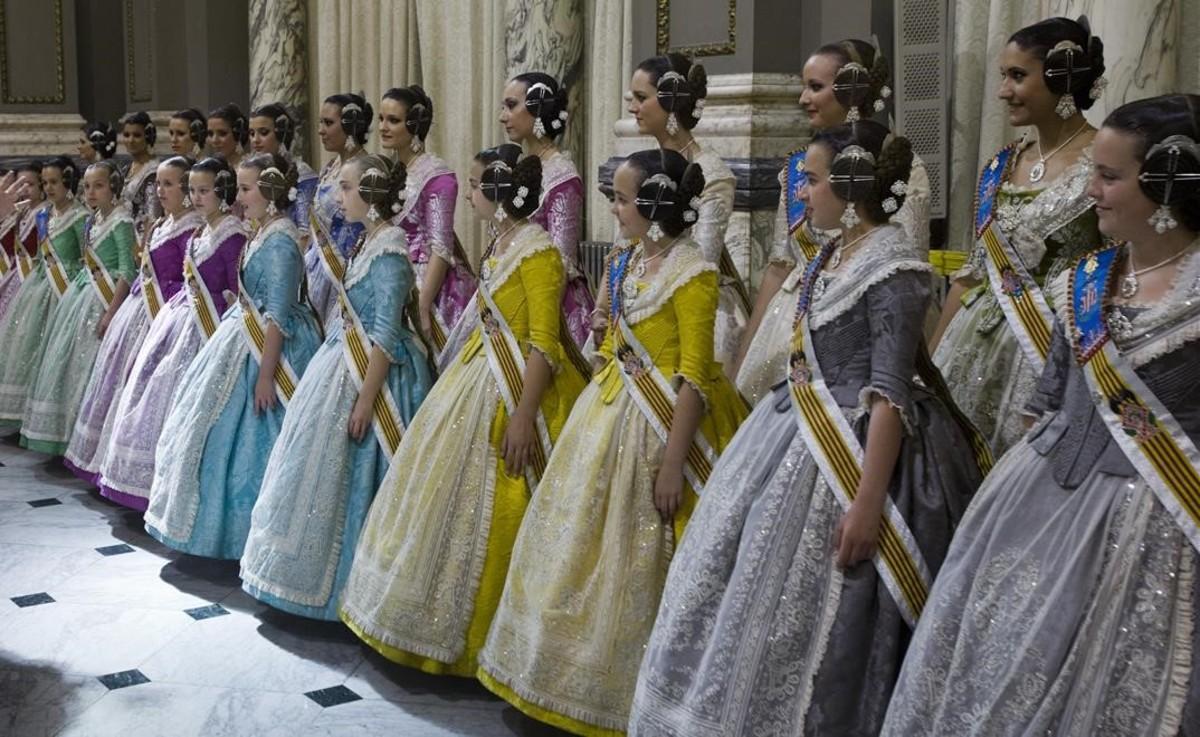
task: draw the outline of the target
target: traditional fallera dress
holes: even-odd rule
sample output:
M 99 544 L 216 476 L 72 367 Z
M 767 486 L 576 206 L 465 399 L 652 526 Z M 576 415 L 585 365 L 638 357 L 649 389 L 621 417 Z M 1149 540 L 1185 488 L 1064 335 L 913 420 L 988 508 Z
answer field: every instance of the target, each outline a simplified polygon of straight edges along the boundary
M 38 259 L 38 243 L 37 212 L 50 206 L 44 202 L 29 210 L 15 211 L 5 223 L 1 224 L 3 252 L 0 262 L 0 306 L 0 322 L 4 318 L 26 278 L 32 273 Z
M 296 187 L 297 191 L 296 199 L 289 211 L 290 217 L 304 238 L 311 235 L 311 217 L 320 177 L 306 162 L 299 158 L 289 156 L 289 160 L 294 164 L 297 170 L 298 179 Z
M 517 232 L 502 255 L 485 254 L 479 288 L 479 306 L 469 340 L 429 394 L 408 429 L 368 516 L 344 595 L 343 619 L 360 638 L 391 660 L 430 672 L 471 676 L 500 597 L 515 536 L 547 457 L 585 381 L 569 352 L 575 347 L 561 320 L 562 295 L 567 278 L 560 251 L 540 226 L 529 224 Z M 536 461 L 521 475 L 509 475 L 499 452 L 512 411 L 518 406 L 525 360 L 533 350 L 543 354 L 554 373 L 540 401 Z
M 139 245 L 143 243 L 152 225 L 161 214 L 161 210 L 155 190 L 158 166 L 161 162 L 159 158 L 153 156 L 132 177 L 128 173 L 132 167 L 132 162 L 125 168 L 125 182 L 119 199 L 133 218 L 135 237 Z
M 203 216 L 191 209 L 177 218 L 168 216 L 152 228 L 146 249 L 142 252 L 140 273 L 131 286 L 128 297 L 117 310 L 103 338 L 84 394 L 65 456 L 66 465 L 81 478 L 93 484 L 98 483 L 102 464 L 110 443 L 117 413 L 118 400 L 152 322 L 165 304 L 183 284 L 183 262 L 188 242 L 203 224 Z
M 286 403 L 321 341 L 320 328 L 310 307 L 301 300 L 304 269 L 297 228 L 282 216 L 261 227 L 243 253 L 238 303 L 228 310 L 215 333 L 200 350 L 183 377 L 162 430 L 156 452 L 154 477 L 146 517 L 146 531 L 168 546 L 195 555 L 226 559 L 240 559 L 249 529 L 251 514 L 272 447 L 280 431 Z M 254 394 L 269 321 L 283 333 L 283 348 L 274 380 L 279 403 L 261 414 L 254 409 Z
M 339 319 L 307 368 L 293 396 L 267 466 L 241 563 L 242 587 L 253 596 L 283 611 L 317 619 L 337 620 L 340 598 L 367 513 L 403 434 L 433 382 L 432 357 L 411 327 L 416 284 L 403 229 L 389 225 L 369 235 L 349 260 L 344 285 L 339 285 Z M 380 392 L 372 428 L 359 440 L 352 439 L 346 428 L 367 372 L 372 346 L 381 348 L 389 362 L 387 378 Z
M 797 291 L 804 273 L 804 265 L 814 257 L 822 244 L 840 236 L 837 231 L 822 231 L 812 228 L 807 219 L 806 205 L 800 198 L 800 192 L 807 180 L 804 168 L 806 149 L 789 153 L 788 164 L 778 173 L 781 192 L 768 262 L 790 268 L 791 272 L 769 303 L 751 340 L 735 380 L 738 389 L 752 406 L 771 393 L 771 388 L 784 380 L 787 375 Z M 923 254 L 929 254 L 929 203 L 930 189 L 927 171 L 919 158 L 914 158 L 903 204 L 891 220 L 901 225 Z
M 1009 179 L 1019 152 L 1029 145 L 1028 138 L 1003 148 L 984 168 L 978 185 L 974 229 L 976 242 L 966 265 L 953 278 L 969 277 L 982 282 L 963 296 L 961 307 L 946 330 L 933 355 L 962 409 L 988 438 L 997 457 L 1018 441 L 1027 429 L 1023 412 L 1048 354 L 1054 305 L 1041 288 L 1099 241 L 1095 214 L 1086 190 L 1093 168 L 1090 148 L 1058 178 L 1039 191 L 1017 187 Z
M 123 205 L 117 205 L 106 217 L 92 216 L 85 238 L 82 259 L 59 303 L 47 335 L 42 360 L 30 389 L 21 428 L 21 444 L 28 448 L 53 455 L 62 455 L 67 448 L 101 343 L 96 331 L 99 321 L 115 297 L 114 288 L 120 278 L 131 284 L 135 275 L 133 219 Z
M 719 292 L 717 267 L 705 259 L 698 245 L 685 234 L 662 260 L 657 273 L 647 276 L 641 264 L 641 246 L 624 246 L 610 257 L 607 281 L 612 307 L 611 328 L 598 353 L 604 364 L 580 397 L 558 441 L 520 529 L 503 595 L 480 660 L 479 679 L 490 689 L 534 718 L 583 734 L 614 734 L 624 731 L 636 677 L 672 555 L 718 453 L 733 436 L 747 409 L 713 358 L 713 332 Z M 653 491 L 669 432 L 677 390 L 685 381 L 701 395 L 705 409 L 684 470 L 683 502 L 672 523 L 664 525 L 653 501 Z
M 1048 287 L 1058 307 L 1048 362 L 1027 408 L 1043 418 L 1001 461 L 980 490 L 955 539 L 913 639 L 882 730 L 884 735 L 1059 735 L 1063 737 L 1115 737 L 1200 734 L 1200 530 L 1196 504 L 1200 489 L 1200 250 L 1194 243 L 1167 295 L 1153 304 L 1114 305 L 1107 294 L 1111 275 L 1128 256 L 1123 248 L 1104 249 L 1070 267 Z
M 72 200 L 65 211 L 57 213 L 50 204 L 33 212 L 34 228 L 39 245 L 37 258 L 31 259 L 32 269 L 23 280 L 21 287 L 0 324 L 0 402 L 0 428 L 10 432 L 20 427 L 33 383 L 36 379 L 52 323 L 62 297 L 78 268 L 88 212 L 78 201 Z
M 991 459 L 974 462 L 973 447 L 987 453 L 987 443 L 948 405 L 912 378 L 923 366 L 923 322 L 929 297 L 929 264 L 901 226 L 890 223 L 878 228 L 838 272 L 822 272 L 835 246 L 827 243 L 807 266 L 800 292 L 789 379 L 759 403 L 718 462 L 673 564 L 639 676 L 630 729 L 632 735 L 873 735 L 878 731 L 913 622 L 919 614 L 921 594 L 937 571 L 956 526 Z M 872 404 L 881 398 L 900 412 L 903 436 L 888 492 L 879 555 L 843 571 L 836 565 L 835 530 L 858 487 Z M 925 380 L 939 386 L 934 371 Z
M 442 160 L 426 152 L 417 156 L 408 168 L 404 199 L 401 211 L 392 220 L 406 232 L 410 259 L 416 272 L 417 286 L 422 286 L 427 264 L 434 255 L 451 264 L 434 302 L 433 316 L 436 324 L 433 337 L 435 350 L 443 350 L 449 335 L 463 315 L 475 291 L 476 281 L 454 232 L 454 214 L 458 196 L 458 186 L 455 174 Z
M 310 245 L 304 256 L 308 286 L 308 299 L 316 311 L 323 326 L 330 325 L 332 316 L 337 313 L 337 287 L 344 275 L 346 258 L 363 230 L 363 224 L 348 222 L 336 200 L 338 184 L 342 163 L 339 157 L 335 157 L 322 168 L 315 196 L 312 201 L 309 223 Z
M 238 291 L 238 264 L 248 236 L 244 222 L 228 214 L 192 236 L 186 245 L 183 286 L 175 291 L 154 320 L 133 364 L 119 399 L 108 449 L 101 463 L 100 494 L 125 506 L 144 511 L 148 503 L 154 474 L 155 450 L 175 392 L 188 368 L 202 346 L 216 330 L 227 307 L 227 296 Z
M 529 220 L 543 227 L 562 254 L 567 275 L 567 283 L 563 298 L 563 313 L 570 333 L 580 347 L 584 346 L 591 332 L 590 315 L 595 303 L 586 278 L 580 267 L 579 249 L 582 233 L 583 181 L 568 152 L 558 151 L 543 162 L 542 184 L 539 207 Z

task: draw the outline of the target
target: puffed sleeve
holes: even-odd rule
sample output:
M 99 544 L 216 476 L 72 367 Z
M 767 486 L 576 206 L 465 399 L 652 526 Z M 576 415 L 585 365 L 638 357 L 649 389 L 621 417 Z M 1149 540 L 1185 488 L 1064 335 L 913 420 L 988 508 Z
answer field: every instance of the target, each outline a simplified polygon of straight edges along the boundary
M 1072 358 L 1070 346 L 1066 338 L 1064 326 L 1060 319 L 1055 319 L 1051 339 L 1051 348 L 1043 371 L 1032 395 L 1024 408 L 1024 413 L 1038 418 L 1043 414 L 1061 409 L 1063 396 L 1065 392 Z
M 918 246 L 923 257 L 928 255 L 930 238 L 929 219 L 930 197 L 930 185 L 927 171 L 924 165 L 919 159 L 915 159 L 907 186 L 906 197 L 903 205 L 896 214 L 894 221 L 902 226 L 907 234 Z
M 376 308 L 371 325 L 367 326 L 367 331 L 374 345 L 383 351 L 391 363 L 399 363 L 393 351 L 405 334 L 403 320 L 408 299 L 414 284 L 414 274 L 408 259 L 404 256 L 396 253 L 384 253 L 375 257 L 371 264 L 369 277 L 373 288 L 373 295 Z
M 454 256 L 454 219 L 458 188 L 457 180 L 453 172 L 437 176 L 427 184 L 420 196 L 421 223 L 431 252 L 452 265 L 458 265 Z
M 134 246 L 135 238 L 132 224 L 127 222 L 121 222 L 114 228 L 113 235 L 117 250 L 117 266 L 115 271 L 112 275 L 114 279 L 123 279 L 128 283 L 132 283 L 137 272 L 137 266 L 134 262 Z
M 522 260 L 518 268 L 526 298 L 529 321 L 529 349 L 540 351 L 556 373 L 560 369 L 563 356 L 560 340 L 560 321 L 562 296 L 565 289 L 565 270 L 560 256 L 555 250 L 545 249 Z
M 787 170 L 785 166 L 779 173 L 779 181 L 781 188 L 779 201 L 776 214 L 773 237 L 768 256 L 768 263 L 782 265 L 789 268 L 796 266 L 797 259 L 790 232 L 787 215 L 787 199 L 788 195 Z
M 697 242 L 706 261 L 712 264 L 717 264 L 725 244 L 725 235 L 733 208 L 735 188 L 735 179 L 723 178 L 707 182 L 700 196 L 700 207 L 697 221 L 693 227 L 691 236 Z
M 672 294 L 671 303 L 679 329 L 680 353 L 679 364 L 673 378 L 690 384 L 701 396 L 707 408 L 711 391 L 710 379 L 714 357 L 714 335 L 718 296 L 718 276 L 716 271 L 703 271 L 689 280 Z
M 267 276 L 265 280 L 267 286 L 262 310 L 264 319 L 275 324 L 286 338 L 291 336 L 284 328 L 289 316 L 298 299 L 301 280 L 304 275 L 304 267 L 296 244 L 287 236 L 277 233 L 269 236 L 263 245 L 261 254 L 256 257 L 264 260 L 263 268 Z
M 548 194 L 541 206 L 546 212 L 546 229 L 559 251 L 566 256 L 573 258 L 578 249 L 581 233 L 582 185 L 580 179 L 571 179 Z
M 916 354 L 923 337 L 923 322 L 930 296 L 928 273 L 914 271 L 899 271 L 869 288 L 866 295 L 871 338 L 870 357 L 870 373 L 867 385 L 860 391 L 860 407 L 867 411 L 874 397 L 882 397 L 899 412 L 907 432 L 912 430 L 910 404 Z

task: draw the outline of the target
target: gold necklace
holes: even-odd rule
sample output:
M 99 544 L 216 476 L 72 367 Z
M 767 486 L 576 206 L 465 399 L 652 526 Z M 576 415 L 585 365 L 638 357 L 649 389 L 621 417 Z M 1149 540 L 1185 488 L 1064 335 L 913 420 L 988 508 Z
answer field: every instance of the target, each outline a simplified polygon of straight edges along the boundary
M 1139 276 L 1152 272 L 1179 259 L 1189 252 L 1196 243 L 1192 242 L 1175 254 L 1154 265 L 1140 269 L 1135 268 L 1133 249 L 1129 248 L 1127 259 L 1129 272 L 1121 279 L 1120 293 L 1123 298 L 1128 300 L 1136 296 L 1140 286 L 1138 280 Z

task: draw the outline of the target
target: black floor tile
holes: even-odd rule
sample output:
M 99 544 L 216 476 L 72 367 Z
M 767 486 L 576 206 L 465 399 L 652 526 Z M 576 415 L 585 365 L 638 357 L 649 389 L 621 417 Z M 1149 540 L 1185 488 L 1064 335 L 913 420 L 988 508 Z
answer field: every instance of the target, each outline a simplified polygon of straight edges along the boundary
M 229 611 L 224 608 L 219 604 L 215 604 L 184 610 L 184 612 L 196 620 L 199 621 L 229 614 Z
M 50 595 L 44 592 L 41 592 L 32 594 L 14 597 L 10 600 L 19 607 L 27 607 L 44 604 L 51 603 L 55 601 Z
M 140 670 L 135 669 L 126 671 L 99 676 L 98 680 L 110 690 L 118 689 L 151 682 Z
M 338 685 L 333 687 L 310 692 L 303 694 L 324 708 L 357 701 L 362 699 L 362 697 L 344 685 Z
M 125 544 L 118 544 L 109 546 L 101 547 L 95 549 L 99 554 L 106 556 L 111 556 L 135 552 L 134 548 Z
M 37 508 L 61 505 L 62 503 L 59 499 L 51 497 L 53 498 L 46 498 L 34 500 L 27 502 L 32 508 Z

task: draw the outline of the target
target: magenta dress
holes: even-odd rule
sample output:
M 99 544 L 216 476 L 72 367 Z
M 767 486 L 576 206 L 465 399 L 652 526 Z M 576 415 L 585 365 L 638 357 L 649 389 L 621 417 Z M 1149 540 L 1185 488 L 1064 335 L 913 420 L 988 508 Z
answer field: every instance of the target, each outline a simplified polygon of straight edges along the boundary
M 102 495 L 125 506 L 145 511 L 154 474 L 155 449 L 175 391 L 184 373 L 206 339 L 199 323 L 190 290 L 182 288 L 182 280 L 154 321 L 134 361 L 118 402 L 109 443 L 100 467 L 100 490 Z M 203 286 L 211 297 L 218 316 L 228 307 L 225 292 L 237 293 L 239 257 L 248 237 L 244 224 L 234 216 L 226 216 L 214 228 L 207 226 L 183 244 L 198 269 Z
M 570 333 L 578 346 L 582 347 L 590 335 L 590 314 L 594 306 L 594 299 L 579 264 L 579 249 L 582 227 L 583 182 L 573 162 L 565 152 L 557 152 L 543 163 L 542 190 L 539 207 L 529 220 L 542 226 L 548 233 L 562 255 L 567 277 L 567 283 L 562 302 L 563 316 Z
M 403 208 L 392 221 L 405 231 L 409 256 L 415 271 L 418 287 L 422 286 L 426 267 L 434 254 L 451 265 L 435 299 L 435 315 L 443 336 L 449 335 L 459 320 L 476 289 L 476 281 L 454 233 L 454 216 L 458 193 L 456 174 L 440 159 L 427 152 L 418 156 L 408 168 Z
M 118 308 L 103 338 L 88 383 L 65 456 L 65 465 L 83 480 L 95 484 L 99 481 L 100 467 L 109 443 L 119 398 L 152 321 L 144 290 L 153 289 L 149 267 L 144 264 L 125 301 Z M 167 217 L 154 227 L 147 250 L 164 304 L 179 290 L 183 282 L 183 262 L 187 242 L 204 223 L 200 213 L 189 211 L 177 218 Z

